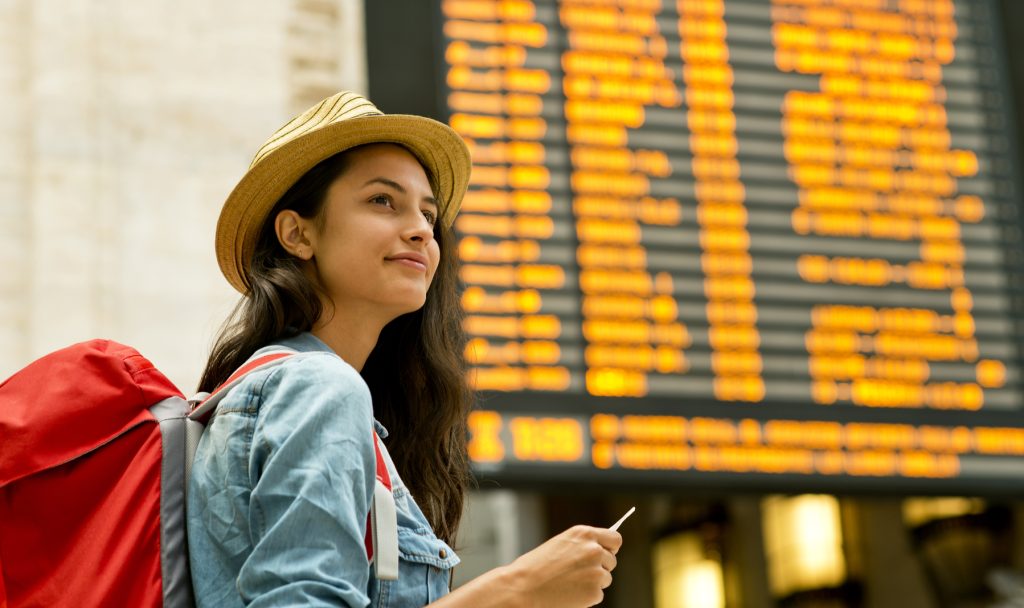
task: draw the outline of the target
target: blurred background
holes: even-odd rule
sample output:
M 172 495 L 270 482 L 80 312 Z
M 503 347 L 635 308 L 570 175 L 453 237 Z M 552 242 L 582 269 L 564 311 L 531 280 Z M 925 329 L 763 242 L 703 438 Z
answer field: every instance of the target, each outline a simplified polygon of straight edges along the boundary
M 384 112 L 425 114 L 449 123 L 467 140 L 475 159 L 471 187 L 458 220 L 472 384 L 480 393 L 469 445 L 478 480 L 460 536 L 456 584 L 506 562 L 574 523 L 608 526 L 635 505 L 605 607 L 922 607 L 1024 606 L 1024 400 L 1021 371 L 1024 324 L 1021 153 L 1024 89 L 1024 3 L 1013 0 L 285 0 L 274 2 L 1 0 L 0 19 L 0 378 L 56 347 L 97 336 L 135 345 L 187 393 L 195 386 L 214 334 L 238 298 L 217 270 L 212 235 L 221 204 L 265 138 L 293 115 L 342 88 L 367 93 Z

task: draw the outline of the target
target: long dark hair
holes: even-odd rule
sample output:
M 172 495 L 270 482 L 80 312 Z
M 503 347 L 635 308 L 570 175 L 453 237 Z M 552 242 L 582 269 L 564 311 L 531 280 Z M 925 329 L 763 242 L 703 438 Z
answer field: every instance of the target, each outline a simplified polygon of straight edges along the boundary
M 371 392 L 375 415 L 390 432 L 386 444 L 398 471 L 439 537 L 453 545 L 469 477 L 466 451 L 467 429 L 466 424 L 471 398 L 465 375 L 465 337 L 458 294 L 458 271 L 453 232 L 439 221 L 434 236 L 440 246 L 440 260 L 422 309 L 398 317 L 384 327 L 361 372 Z M 359 147 L 332 156 L 315 166 L 285 193 L 272 210 L 262 229 L 247 275 L 250 291 L 242 298 L 218 335 L 200 382 L 199 391 L 210 391 L 223 382 L 259 348 L 312 329 L 323 312 L 321 287 L 304 272 L 300 260 L 287 253 L 278 241 L 273 223 L 279 211 L 290 209 L 322 226 L 324 204 L 328 188 L 350 165 Z

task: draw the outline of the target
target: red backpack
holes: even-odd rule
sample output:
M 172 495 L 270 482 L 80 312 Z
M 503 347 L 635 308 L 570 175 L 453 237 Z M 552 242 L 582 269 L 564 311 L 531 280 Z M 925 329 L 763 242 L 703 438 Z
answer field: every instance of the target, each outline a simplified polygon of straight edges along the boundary
M 92 340 L 40 357 L 0 385 L 0 608 L 46 607 L 167 606 L 188 608 L 194 605 L 186 544 L 185 495 L 191 462 L 204 424 L 225 394 L 251 371 L 278 364 L 294 352 L 276 352 L 248 362 L 196 409 L 154 365 L 132 348 L 108 340 Z M 377 489 L 366 536 L 366 549 L 372 563 L 377 547 L 376 577 L 397 577 L 397 533 L 390 479 L 377 445 Z

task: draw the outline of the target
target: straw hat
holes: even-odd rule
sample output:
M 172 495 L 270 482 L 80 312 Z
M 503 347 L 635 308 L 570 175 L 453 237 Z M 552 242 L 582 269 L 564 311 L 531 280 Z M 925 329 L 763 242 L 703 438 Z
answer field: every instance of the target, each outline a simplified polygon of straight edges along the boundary
M 396 143 L 408 149 L 424 166 L 439 202 L 439 220 L 449 227 L 452 223 L 468 186 L 471 164 L 467 145 L 449 126 L 426 117 L 407 115 L 385 115 L 367 99 L 355 93 L 343 91 L 322 101 L 289 122 L 268 139 L 256 154 L 248 170 L 228 197 L 221 211 L 216 230 L 216 254 L 222 272 L 232 286 L 244 294 L 249 290 L 245 273 L 254 252 L 260 231 L 274 205 L 299 178 L 321 161 L 350 148 L 368 143 Z

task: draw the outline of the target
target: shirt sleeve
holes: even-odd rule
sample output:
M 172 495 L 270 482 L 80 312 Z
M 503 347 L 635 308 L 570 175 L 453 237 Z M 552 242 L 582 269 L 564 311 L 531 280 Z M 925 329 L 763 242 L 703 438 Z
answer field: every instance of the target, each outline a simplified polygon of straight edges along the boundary
M 249 471 L 252 490 L 249 513 L 253 550 L 240 570 L 237 585 L 242 600 L 249 606 L 329 606 L 366 607 L 371 603 L 367 595 L 369 568 L 365 548 L 365 532 L 375 479 L 375 459 L 370 392 L 357 372 L 335 356 L 319 354 L 299 357 L 280 366 L 269 375 L 258 396 L 262 400 L 252 438 Z

